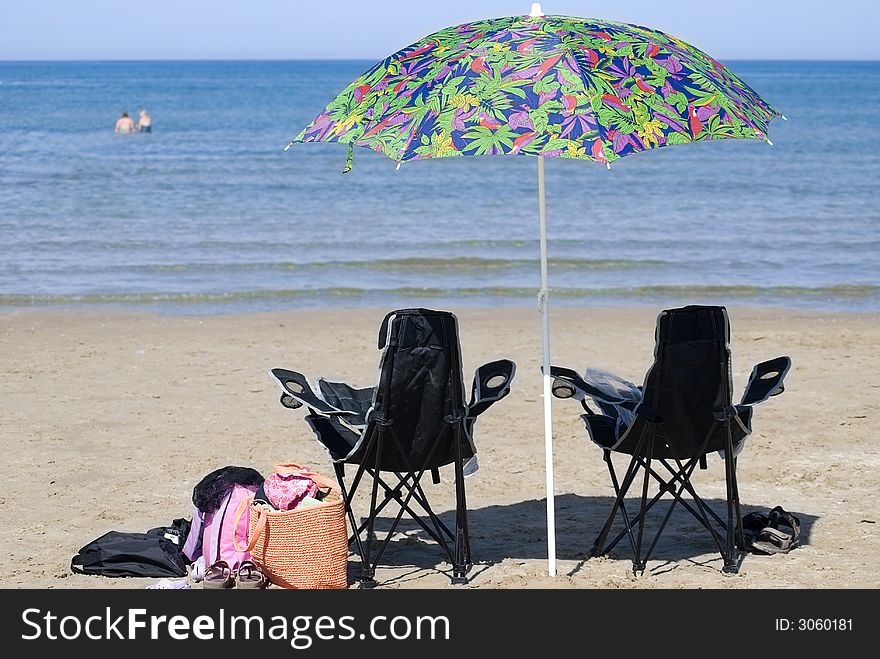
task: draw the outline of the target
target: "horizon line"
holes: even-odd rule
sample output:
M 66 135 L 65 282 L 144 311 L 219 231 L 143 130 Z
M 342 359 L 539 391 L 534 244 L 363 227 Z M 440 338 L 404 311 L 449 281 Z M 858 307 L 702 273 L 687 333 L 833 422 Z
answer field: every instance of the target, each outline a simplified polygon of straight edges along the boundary
M 190 58 L 186 57 L 154 58 L 65 58 L 61 59 L 47 58 L 0 59 L 0 63 L 124 63 L 151 62 L 301 62 L 323 62 L 327 61 L 346 62 L 373 62 L 380 61 L 386 57 L 375 58 L 363 57 L 222 57 Z M 812 58 L 790 57 L 731 57 L 720 59 L 728 61 L 779 62 L 879 62 L 880 58 Z

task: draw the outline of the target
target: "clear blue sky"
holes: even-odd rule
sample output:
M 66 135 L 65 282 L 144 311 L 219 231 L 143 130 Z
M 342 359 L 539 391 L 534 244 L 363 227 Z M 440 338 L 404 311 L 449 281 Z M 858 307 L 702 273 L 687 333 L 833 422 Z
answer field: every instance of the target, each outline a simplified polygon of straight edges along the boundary
M 529 13 L 530 0 L 388 0 L 373 2 L 350 0 L 141 0 L 136 3 L 129 0 L 0 0 L 0 60 L 33 59 L 268 59 L 335 58 L 378 59 L 438 29 L 473 19 Z M 722 59 L 880 59 L 880 0 L 621 0 L 551 1 L 543 3 L 544 13 L 606 18 L 650 26 L 672 33 Z

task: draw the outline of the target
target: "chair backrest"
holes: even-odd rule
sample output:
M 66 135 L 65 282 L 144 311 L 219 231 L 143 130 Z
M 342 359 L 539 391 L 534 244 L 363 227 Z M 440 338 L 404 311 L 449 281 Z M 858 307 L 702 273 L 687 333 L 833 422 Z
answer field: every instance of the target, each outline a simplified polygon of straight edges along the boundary
M 642 401 L 637 419 L 620 440 L 617 449 L 632 453 L 647 421 L 660 421 L 660 425 L 650 427 L 655 431 L 653 455 L 660 457 L 678 457 L 683 459 L 723 448 L 723 433 L 714 432 L 707 445 L 706 440 L 716 420 L 731 409 L 731 392 L 732 380 L 729 341 L 729 320 L 724 306 L 694 306 L 665 310 L 658 317 L 655 338 L 654 361 L 645 378 Z
M 456 423 L 463 430 L 465 407 L 461 357 L 457 320 L 453 313 L 423 309 L 402 309 L 388 314 L 381 325 L 378 344 L 382 352 L 379 375 L 364 435 L 365 443 L 369 441 L 371 433 L 385 427 L 379 463 L 382 470 L 406 471 L 440 467 L 451 463 L 455 457 Z M 462 456 L 465 460 L 474 455 L 470 444 L 461 432 Z M 375 452 L 359 457 L 369 465 L 375 464 Z

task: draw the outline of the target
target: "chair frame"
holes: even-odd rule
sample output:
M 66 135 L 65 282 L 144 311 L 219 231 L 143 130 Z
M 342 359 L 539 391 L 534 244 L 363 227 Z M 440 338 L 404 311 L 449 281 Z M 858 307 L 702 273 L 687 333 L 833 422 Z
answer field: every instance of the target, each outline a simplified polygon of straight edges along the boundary
M 508 394 L 517 367 L 511 360 L 497 360 L 483 365 L 476 370 L 470 404 L 465 403 L 461 373 L 460 347 L 457 340 L 447 343 L 453 368 L 459 372 L 451 378 L 452 413 L 442 419 L 435 439 L 419 465 L 413 465 L 398 434 L 393 418 L 385 418 L 382 410 L 371 408 L 357 443 L 345 457 L 331 454 L 334 470 L 344 499 L 347 518 L 352 531 L 348 544 L 354 544 L 361 561 L 359 580 L 363 588 L 374 588 L 376 570 L 406 512 L 440 547 L 452 567 L 452 584 L 464 584 L 472 565 L 465 481 L 465 463 L 464 442 L 469 441 L 476 417 Z M 306 405 L 310 413 L 305 419 L 320 438 L 320 432 L 311 419 L 345 418 L 350 412 L 335 407 L 316 394 L 302 374 L 282 369 L 272 369 L 271 374 L 282 387 L 281 404 L 293 409 Z M 440 482 L 439 467 L 452 464 L 454 470 L 456 507 L 454 529 L 444 523 L 432 509 L 422 483 L 425 472 L 430 471 L 434 485 Z M 376 517 L 392 502 L 399 506 L 384 539 L 380 542 L 374 533 Z M 369 511 L 365 521 L 358 522 L 351 503 L 364 482 L 369 483 Z M 439 465 L 433 459 L 440 444 L 440 439 L 450 427 L 452 432 L 453 449 L 450 461 Z M 373 397 L 375 405 L 377 389 L 389 387 L 394 367 L 394 352 L 383 363 Z M 393 447 L 404 469 L 384 469 L 381 461 L 387 447 Z M 391 330 L 389 319 L 402 312 L 393 312 L 387 316 L 379 335 L 381 348 Z M 357 467 L 351 482 L 346 481 L 345 468 L 347 464 Z M 396 484 L 381 472 L 397 477 Z M 429 313 L 439 313 L 428 310 L 414 310 Z
M 703 466 L 705 462 L 705 449 L 720 423 L 725 427 L 725 456 L 734 456 L 731 428 L 732 418 L 714 421 L 698 456 L 683 461 L 677 457 L 673 458 L 674 467 L 669 458 L 653 456 L 653 424 L 645 424 L 622 481 L 618 480 L 613 463 L 611 450 L 603 448 L 603 459 L 607 466 L 615 493 L 614 504 L 590 552 L 593 557 L 608 554 L 626 535 L 633 552 L 633 573 L 643 574 L 675 507 L 678 503 L 693 516 L 710 534 L 723 560 L 723 572 L 736 574 L 741 566 L 745 553 L 745 541 L 736 472 L 736 456 L 725 459 L 725 469 L 727 521 L 722 520 L 697 493 L 691 481 L 693 473 L 698 465 Z M 645 522 L 648 511 L 664 497 L 667 493 L 673 498 L 648 548 L 643 554 Z M 631 520 L 624 499 L 641 471 L 643 476 L 638 516 Z M 619 510 L 625 526 L 609 543 L 608 538 Z M 648 501 L 648 491 L 651 478 L 657 482 L 658 492 Z M 656 460 L 669 472 L 670 477 L 665 477 L 651 466 Z M 692 500 L 695 508 L 682 496 L 685 490 Z M 724 535 L 724 539 L 715 527 L 716 523 Z M 632 533 L 637 526 L 637 537 Z M 662 427 L 662 422 L 655 425 Z
M 359 464 L 350 486 L 346 486 L 344 462 L 334 463 L 334 468 L 346 505 L 346 511 L 352 531 L 349 542 L 354 542 L 361 560 L 360 582 L 363 588 L 376 586 L 375 572 L 405 512 L 442 548 L 453 568 L 452 584 L 467 584 L 467 575 L 472 567 L 466 495 L 461 447 L 462 438 L 460 425 L 456 424 L 455 431 L 456 456 L 453 462 L 455 475 L 456 517 L 455 531 L 450 530 L 434 512 L 421 485 L 421 480 L 428 469 L 424 464 L 415 469 L 409 464 L 407 472 L 392 472 L 399 482 L 392 487 L 382 475 L 379 460 L 384 442 L 391 440 L 404 461 L 409 462 L 391 421 L 377 422 L 371 435 L 367 440 L 363 458 Z M 365 474 L 372 478 L 368 519 L 358 524 L 351 506 L 351 502 Z M 374 526 L 376 518 L 394 500 L 400 507 L 377 551 L 373 553 Z M 418 504 L 427 520 L 410 506 L 411 500 Z M 429 463 L 437 446 L 436 442 L 424 461 Z M 435 483 L 439 481 L 436 470 L 432 470 Z M 384 497 L 379 501 L 379 488 L 384 491 Z M 360 537 L 366 531 L 365 538 Z
M 757 364 L 753 369 L 739 406 L 732 406 L 729 375 L 720 379 L 720 398 L 726 402 L 725 406 L 714 411 L 712 422 L 699 448 L 683 458 L 676 454 L 673 441 L 664 444 L 664 451 L 655 451 L 655 438 L 668 436 L 662 420 L 650 406 L 643 402 L 636 404 L 632 426 L 641 421 L 642 427 L 635 444 L 624 450 L 615 450 L 628 434 L 629 430 L 619 434 L 613 447 L 600 444 L 615 494 L 611 510 L 589 553 L 593 556 L 606 555 L 627 536 L 633 553 L 633 573 L 643 573 L 676 506 L 680 505 L 708 531 L 723 561 L 722 572 L 737 573 L 747 552 L 737 477 L 737 451 L 742 446 L 734 444 L 733 423 L 743 425 L 739 415 L 743 407 L 750 407 L 784 391 L 783 381 L 791 366 L 790 357 L 779 357 Z M 719 448 L 723 449 L 726 493 L 726 520 L 722 519 L 698 494 L 691 479 L 696 468 L 706 469 L 706 454 Z M 559 398 L 578 398 L 585 412 L 584 420 L 597 415 L 586 402 L 591 397 L 605 411 L 603 405 L 621 405 L 625 400 L 612 398 L 583 379 L 574 370 L 553 366 L 550 373 L 554 377 L 553 394 Z M 645 550 L 645 522 L 648 513 L 665 495 L 672 498 L 656 532 Z M 624 501 L 641 474 L 642 479 L 638 501 L 638 512 L 634 517 Z M 612 453 L 629 454 L 630 458 L 621 480 L 615 470 Z M 725 323 L 724 335 L 726 359 L 721 365 L 729 374 L 729 323 Z M 608 540 L 619 512 L 625 528 Z M 659 319 L 670 312 L 698 310 L 701 306 L 663 311 L 658 318 L 658 342 L 659 338 Z M 658 490 L 649 500 L 649 484 L 656 482 Z M 706 309 L 721 311 L 726 321 L 726 310 L 722 307 L 702 307 Z M 646 382 L 657 363 L 657 348 L 655 348 L 655 361 L 646 377 Z M 723 439 L 723 443 L 713 442 L 713 438 Z M 743 426 L 747 436 L 752 430 Z M 660 464 L 665 472 L 654 466 Z

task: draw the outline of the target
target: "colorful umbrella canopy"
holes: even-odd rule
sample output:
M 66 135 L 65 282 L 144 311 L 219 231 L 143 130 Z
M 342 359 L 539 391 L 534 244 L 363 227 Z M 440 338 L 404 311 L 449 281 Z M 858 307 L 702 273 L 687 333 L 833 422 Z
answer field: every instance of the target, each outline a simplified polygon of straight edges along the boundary
M 549 325 L 549 299 L 544 164 L 544 156 L 584 159 L 606 164 L 630 154 L 669 145 L 724 138 L 766 139 L 769 122 L 780 114 L 720 62 L 676 37 L 645 27 L 602 20 L 543 15 L 537 2 L 529 15 L 482 20 L 438 31 L 382 60 L 349 85 L 286 148 L 298 142 L 341 142 L 350 145 L 344 172 L 351 170 L 352 145 L 364 146 L 401 162 L 419 159 L 467 155 L 537 155 L 541 285 L 538 297 L 542 320 L 544 421 L 549 575 L 556 575 Z
M 584 159 L 607 163 L 634 153 L 668 145 L 723 138 L 766 139 L 768 124 L 778 113 L 726 67 L 707 54 L 673 36 L 649 28 L 601 20 L 554 16 L 516 16 L 478 21 L 441 30 L 385 58 L 350 84 L 291 142 L 336 141 L 370 148 L 398 161 L 466 155 L 537 155 Z

